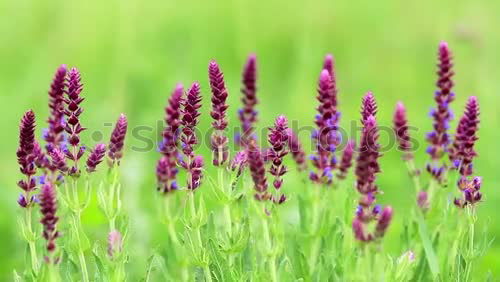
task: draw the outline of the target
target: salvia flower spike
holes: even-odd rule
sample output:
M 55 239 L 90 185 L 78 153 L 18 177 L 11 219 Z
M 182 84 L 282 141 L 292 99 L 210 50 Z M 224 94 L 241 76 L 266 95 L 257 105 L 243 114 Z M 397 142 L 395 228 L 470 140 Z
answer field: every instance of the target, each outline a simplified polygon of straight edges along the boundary
M 399 145 L 398 148 L 404 153 L 403 158 L 406 160 L 413 159 L 413 154 L 411 151 L 411 145 L 410 136 L 408 130 L 408 123 L 407 118 L 406 109 L 403 103 L 398 102 L 394 113 L 393 122 L 393 129 L 395 133 Z
M 379 136 L 378 129 L 375 117 L 371 114 L 365 121 L 361 137 L 360 145 L 355 172 L 357 178 L 356 185 L 358 192 L 364 195 L 377 193 L 377 187 L 375 183 L 376 174 L 380 172 L 380 169 L 378 159 L 381 155 L 378 151 L 380 147 L 378 143 L 378 138 Z
M 284 116 L 278 116 L 275 121 L 274 127 L 270 128 L 270 132 L 268 136 L 268 141 L 271 147 L 268 153 L 268 157 L 271 161 L 270 174 L 274 176 L 273 186 L 277 191 L 281 188 L 283 180 L 282 177 L 287 171 L 287 169 L 283 162 L 284 157 L 288 154 L 288 119 Z M 274 198 L 273 201 L 277 203 L 282 203 L 284 200 L 284 194 L 278 198 Z
M 438 79 L 436 84 L 438 89 L 435 93 L 434 98 L 437 106 L 431 111 L 431 115 L 434 121 L 433 124 L 433 131 L 427 134 L 427 140 L 430 144 L 427 151 L 433 161 L 440 160 L 447 150 L 450 140 L 449 136 L 447 132 L 452 117 L 452 113 L 449 107 L 450 103 L 454 100 L 455 95 L 452 91 L 453 85 L 452 77 L 454 73 L 452 69 L 453 65 L 451 52 L 446 42 L 441 42 L 439 46 L 438 57 Z
M 183 151 L 185 159 L 181 161 L 182 167 L 187 170 L 188 174 L 187 179 L 187 188 L 190 190 L 195 190 L 200 186 L 201 182 L 203 166 L 204 162 L 202 156 L 195 156 L 194 151 L 194 147 L 198 142 L 195 132 L 200 114 L 199 109 L 201 105 L 200 85 L 196 81 L 187 92 L 183 104 L 181 124 L 183 125 L 181 139 Z
M 66 85 L 66 76 L 68 72 L 66 65 L 61 65 L 56 71 L 48 93 L 49 95 L 49 101 L 50 115 L 48 119 L 48 131 L 44 134 L 44 138 L 47 143 L 46 148 L 49 153 L 54 148 L 60 148 L 61 143 L 65 140 L 63 134 L 65 125 L 64 118 L 64 96 Z
M 183 102 L 182 117 L 181 123 L 183 126 L 181 139 L 183 151 L 184 155 L 192 159 L 194 155 L 194 151 L 193 147 L 198 144 L 198 140 L 195 133 L 196 126 L 198 123 L 198 119 L 200 114 L 199 109 L 201 106 L 200 86 L 196 81 L 187 92 L 186 97 Z
M 478 138 L 476 134 L 478 129 L 479 121 L 479 105 L 476 96 L 472 96 L 468 99 L 463 116 L 460 119 L 456 132 L 454 142 L 450 150 L 450 157 L 452 157 L 456 166 L 460 168 L 460 174 L 463 176 L 469 176 L 473 174 L 472 161 L 477 154 L 474 149 L 474 145 Z
M 242 79 L 242 86 L 241 91 L 243 95 L 241 100 L 243 104 L 243 108 L 238 111 L 242 129 L 239 142 L 244 145 L 248 142 L 248 139 L 254 137 L 252 136 L 255 124 L 257 121 L 257 112 L 255 107 L 258 102 L 256 94 L 257 90 L 256 82 L 257 78 L 257 60 L 255 55 L 251 54 L 248 58 L 243 70 Z
M 87 167 L 87 172 L 91 173 L 95 171 L 97 166 L 102 162 L 106 153 L 106 145 L 104 144 L 97 144 L 91 152 L 88 158 L 86 163 Z
M 224 131 L 228 124 L 226 116 L 226 111 L 228 107 L 226 101 L 228 94 L 225 84 L 223 74 L 218 65 L 214 60 L 209 63 L 209 77 L 212 94 L 212 110 L 210 114 L 213 119 L 212 126 L 215 131 L 211 137 L 211 143 L 213 154 L 213 165 L 218 166 L 222 165 L 228 160 L 228 138 L 225 136 Z
M 68 142 L 71 147 L 67 149 L 66 154 L 67 158 L 73 161 L 74 163 L 70 170 L 70 174 L 76 176 L 80 174 L 80 170 L 78 164 L 79 159 L 83 156 L 86 147 L 80 146 L 80 133 L 86 129 L 82 127 L 80 121 L 80 116 L 84 109 L 80 105 L 84 99 L 80 95 L 83 89 L 81 82 L 80 72 L 76 68 L 72 68 L 69 72 L 66 79 L 67 81 L 67 88 L 66 92 L 67 96 L 65 100 L 66 106 L 64 111 L 66 118 L 65 130 L 68 135 Z
M 334 153 L 339 142 L 336 134 L 339 115 L 336 108 L 335 87 L 332 78 L 327 69 L 323 69 L 320 75 L 317 92 L 318 92 L 317 98 L 319 102 L 318 111 L 315 121 L 317 128 L 313 133 L 312 137 L 315 145 L 316 155 L 312 156 L 312 164 L 317 170 L 317 172 L 311 172 L 310 179 L 314 182 L 322 184 L 332 184 L 332 171 L 335 167 L 336 163 Z
M 178 172 L 177 164 L 179 157 L 178 147 L 181 122 L 181 114 L 182 98 L 184 94 L 184 90 L 182 84 L 178 84 L 172 93 L 165 108 L 165 127 L 162 134 L 163 135 L 163 139 L 159 147 L 160 152 L 164 155 L 162 157 L 158 162 L 156 168 L 156 173 L 158 190 L 164 193 L 172 191 L 177 189 L 176 177 Z
M 108 156 L 110 160 L 110 166 L 116 165 L 114 164 L 119 165 L 120 160 L 123 156 L 123 152 L 124 142 L 127 130 L 128 124 L 127 118 L 124 114 L 120 114 L 120 115 L 116 123 L 113 131 L 111 135 L 108 147 Z
M 40 209 L 42 216 L 41 222 L 43 226 L 43 236 L 47 241 L 46 248 L 50 255 L 56 250 L 55 240 L 59 237 L 59 233 L 56 228 L 56 225 L 59 219 L 56 215 L 57 209 L 57 200 L 54 185 L 48 182 L 42 186 L 40 194 Z M 49 263 L 52 263 L 49 258 Z
M 268 186 L 267 182 L 265 165 L 264 158 L 260 149 L 257 145 L 255 140 L 251 139 L 248 144 L 248 162 L 251 175 L 254 185 L 254 189 L 256 190 L 255 199 L 262 201 L 269 200 L 271 195 L 267 191 Z
M 29 110 L 22 117 L 19 128 L 19 146 L 16 153 L 18 164 L 19 164 L 21 173 L 25 176 L 25 179 L 19 181 L 18 186 L 25 192 L 26 196 L 23 196 L 22 202 L 26 204 L 20 206 L 27 207 L 31 202 L 31 198 L 28 194 L 36 188 L 36 182 L 34 176 L 36 173 L 35 156 L 33 153 L 35 146 L 35 115 L 33 111 Z
M 292 156 L 296 163 L 299 171 L 303 171 L 307 169 L 306 155 L 301 144 L 299 139 L 295 132 L 290 128 L 289 127 L 287 131 L 288 137 L 288 143 L 289 149 L 292 155 Z

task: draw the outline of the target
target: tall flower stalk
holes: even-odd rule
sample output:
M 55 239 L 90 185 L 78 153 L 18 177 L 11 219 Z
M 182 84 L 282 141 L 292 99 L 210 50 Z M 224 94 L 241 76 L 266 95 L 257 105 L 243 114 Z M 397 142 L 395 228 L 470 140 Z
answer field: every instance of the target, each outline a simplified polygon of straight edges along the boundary
M 29 109 L 23 116 L 20 122 L 19 129 L 19 146 L 16 153 L 21 172 L 24 176 L 24 178 L 18 182 L 18 186 L 23 190 L 18 200 L 18 204 L 25 210 L 25 218 L 21 222 L 22 233 L 29 246 L 31 259 L 31 266 L 35 273 L 38 272 L 39 266 L 36 249 L 36 235 L 33 230 L 32 221 L 32 209 L 35 204 L 36 199 L 34 194 L 33 194 L 36 188 L 36 181 L 34 177 L 36 173 L 35 156 L 33 152 L 36 145 L 35 136 L 35 115 L 33 111 Z
M 438 172 L 444 168 L 444 165 L 440 163 L 444 155 L 447 153 L 450 142 L 450 138 L 448 133 L 449 123 L 453 119 L 453 114 L 449 106 L 456 96 L 452 91 L 454 84 L 452 78 L 454 74 L 453 68 L 452 55 L 448 45 L 446 42 L 441 42 L 439 46 L 438 55 L 438 72 L 437 70 L 438 79 L 436 83 L 438 90 L 435 92 L 434 97 L 436 103 L 436 107 L 431 110 L 431 115 L 433 119 L 433 131 L 427 134 L 427 140 L 429 144 L 427 151 L 431 158 L 432 163 L 428 165 L 427 169 L 435 180 L 439 182 L 443 181 L 442 177 L 444 173 Z
M 253 138 L 254 128 L 257 121 L 257 117 L 258 113 L 255 107 L 257 105 L 258 101 L 256 94 L 257 90 L 256 82 L 257 80 L 257 60 L 255 54 L 249 55 L 243 70 L 242 79 L 242 86 L 241 91 L 243 95 L 241 99 L 243 106 L 238 112 L 239 118 L 240 119 L 242 132 L 240 134 L 239 139 L 239 143 L 244 146 L 248 143 L 250 138 Z

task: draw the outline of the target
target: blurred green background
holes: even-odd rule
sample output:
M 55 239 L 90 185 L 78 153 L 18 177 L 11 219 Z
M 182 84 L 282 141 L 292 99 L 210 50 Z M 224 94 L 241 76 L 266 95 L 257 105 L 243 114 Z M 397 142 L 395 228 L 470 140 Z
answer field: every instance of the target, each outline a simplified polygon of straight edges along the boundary
M 457 115 L 461 113 L 468 94 L 478 95 L 481 106 L 481 124 L 476 173 L 484 177 L 485 202 L 479 206 L 481 227 L 487 227 L 492 238 L 500 234 L 500 219 L 497 212 L 500 199 L 499 154 L 500 47 L 500 1 L 491 0 L 351 1 L 146 1 L 112 0 L 62 1 L 0 0 L 0 106 L 2 135 L 0 150 L 0 196 L 2 203 L 0 214 L 0 281 L 10 280 L 13 267 L 22 271 L 24 245 L 17 227 L 16 216 L 21 213 L 16 201 L 19 191 L 15 184 L 19 177 L 15 156 L 19 120 L 25 109 L 34 108 L 38 118 L 38 136 L 44 126 L 47 113 L 47 91 L 55 69 L 63 63 L 80 68 L 85 86 L 83 123 L 88 129 L 83 140 L 90 145 L 100 138 L 99 131 L 108 139 L 111 123 L 121 111 L 128 115 L 132 129 L 141 126 L 156 128 L 163 115 L 163 106 L 176 81 L 186 84 L 199 79 L 205 97 L 201 129 L 209 128 L 207 66 L 210 59 L 217 59 L 224 73 L 230 93 L 229 114 L 234 126 L 240 97 L 240 72 L 247 55 L 253 51 L 258 55 L 259 75 L 259 126 L 265 128 L 277 114 L 284 114 L 303 125 L 311 125 L 315 112 L 315 88 L 323 57 L 329 51 L 336 57 L 342 126 L 348 127 L 353 120 L 357 121 L 361 97 L 368 90 L 373 90 L 379 104 L 379 123 L 389 127 L 394 105 L 400 99 L 407 104 L 411 124 L 419 129 L 414 133 L 421 145 L 417 159 L 422 166 L 427 159 L 423 135 L 432 128 L 428 112 L 433 103 L 437 46 L 440 40 L 448 41 L 455 55 L 457 100 L 451 105 Z M 124 196 L 132 224 L 132 272 L 141 274 L 151 249 L 159 246 L 164 235 L 155 214 L 154 166 L 159 154 L 153 149 L 143 150 L 145 142 L 130 135 L 127 142 L 128 149 L 123 165 Z M 398 152 L 393 149 L 385 153 L 378 182 L 385 193 L 380 201 L 394 205 L 398 223 L 409 213 L 412 189 Z M 93 205 L 84 217 L 91 239 L 105 241 L 104 219 Z M 480 272 L 492 271 L 495 277 L 500 277 L 500 241 L 496 240 L 484 260 L 480 261 Z M 398 232 L 392 231 L 386 241 L 389 248 L 398 244 Z M 155 130 L 140 134 L 153 138 L 159 133 Z M 303 188 L 298 181 L 288 183 L 298 191 Z M 203 148 L 204 155 L 209 158 L 208 150 Z M 304 143 L 308 136 L 300 135 Z

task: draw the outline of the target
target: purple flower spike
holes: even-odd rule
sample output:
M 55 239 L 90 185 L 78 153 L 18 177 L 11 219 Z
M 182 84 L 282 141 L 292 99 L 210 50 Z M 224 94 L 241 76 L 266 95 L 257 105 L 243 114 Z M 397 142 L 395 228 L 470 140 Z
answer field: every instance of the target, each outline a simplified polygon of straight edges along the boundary
M 108 156 L 110 160 L 110 166 L 119 165 L 120 160 L 123 155 L 123 150 L 124 142 L 127 130 L 128 124 L 127 118 L 124 114 L 120 114 L 120 115 L 115 125 L 115 127 L 111 135 L 110 140 L 108 147 L 109 148 L 108 152 Z
M 476 96 L 471 96 L 468 100 L 465 111 L 458 124 L 454 142 L 450 149 L 450 159 L 458 164 L 461 176 L 469 176 L 473 174 L 472 163 L 473 159 L 477 154 L 474 149 L 475 142 L 479 139 L 476 135 L 479 123 L 479 105 Z
M 338 175 L 337 175 L 339 179 L 345 179 L 349 170 L 352 165 L 352 161 L 354 153 L 355 146 L 355 141 L 351 140 L 350 139 L 347 143 L 343 153 L 339 167 L 339 171 Z
M 374 116 L 369 116 L 365 121 L 361 137 L 359 152 L 355 172 L 357 179 L 356 186 L 359 193 L 364 194 L 373 193 L 374 195 L 377 191 L 377 187 L 375 183 L 376 173 L 380 173 L 380 169 L 378 159 L 381 155 L 378 151 L 380 146 L 378 143 L 378 138 L 379 136 L 377 124 Z
M 375 98 L 372 92 L 367 92 L 365 96 L 363 97 L 362 102 L 361 114 L 362 116 L 362 120 L 363 125 L 365 121 L 369 116 L 376 116 L 377 110 L 378 108 L 376 103 Z
M 190 190 L 194 190 L 198 188 L 200 186 L 202 177 L 203 163 L 203 158 L 200 156 L 196 156 L 189 166 L 188 169 L 190 173 L 188 181 L 188 189 Z
M 72 68 L 69 72 L 66 79 L 67 87 L 66 92 L 67 96 L 65 100 L 66 106 L 64 113 L 66 116 L 65 130 L 68 135 L 68 142 L 72 148 L 66 151 L 66 157 L 74 162 L 73 166 L 70 170 L 70 174 L 77 176 L 81 173 L 78 167 L 78 161 L 82 156 L 84 152 L 80 146 L 80 133 L 86 129 L 82 127 L 80 123 L 80 116 L 84 109 L 80 105 L 84 99 L 80 95 L 83 89 L 83 85 L 81 83 L 81 78 L 78 69 Z
M 398 101 L 394 114 L 393 121 L 393 129 L 395 133 L 397 140 L 399 144 L 399 148 L 404 154 L 403 159 L 408 160 L 413 159 L 413 155 L 410 151 L 411 147 L 410 137 L 408 131 L 408 123 L 407 119 L 406 110 L 404 104 Z
M 452 92 L 453 84 L 452 77 L 454 73 L 452 69 L 452 56 L 447 43 L 442 41 L 439 46 L 438 59 L 439 61 L 437 75 L 438 73 L 438 80 L 436 84 L 438 88 L 434 97 L 436 104 L 436 108 L 432 110 L 431 114 L 434 120 L 432 134 L 428 135 L 427 140 L 430 145 L 429 153 L 433 161 L 434 160 L 439 160 L 444 155 L 448 148 L 450 141 L 447 133 L 448 125 L 452 117 L 452 113 L 448 106 L 454 99 L 454 95 Z
M 267 191 L 268 186 L 266 176 L 266 172 L 265 165 L 262 153 L 260 149 L 257 145 L 255 140 L 251 139 L 248 145 L 248 161 L 251 174 L 254 185 L 256 192 L 255 198 L 261 201 L 270 200 L 270 195 Z
M 97 166 L 101 163 L 106 153 L 106 145 L 104 144 L 97 144 L 91 152 L 88 158 L 86 163 L 87 165 L 87 172 L 91 173 L 95 171 Z
M 211 142 L 213 153 L 213 165 L 218 166 L 222 165 L 228 160 L 228 138 L 224 135 L 224 131 L 226 128 L 228 123 L 226 117 L 226 111 L 228 107 L 226 101 L 228 94 L 224 81 L 224 77 L 218 65 L 215 61 L 211 61 L 209 65 L 209 77 L 212 94 L 212 108 L 211 115 L 214 120 L 211 124 L 215 130 L 211 138 Z
M 339 119 L 339 115 L 336 108 L 337 104 L 336 97 L 336 90 L 332 77 L 326 69 L 323 69 L 318 82 L 317 97 L 319 104 L 317 109 L 319 113 L 316 117 L 315 122 L 318 128 L 313 137 L 316 149 L 317 158 L 313 159 L 312 164 L 317 168 L 317 172 L 309 178 L 312 180 L 321 184 L 332 184 L 332 179 L 325 174 L 333 169 L 332 164 L 335 157 L 334 156 L 332 148 L 336 148 L 339 143 L 337 136 L 337 126 Z
M 36 143 L 35 138 L 35 115 L 33 111 L 29 109 L 23 116 L 20 123 L 19 130 L 19 146 L 16 153 L 19 166 L 22 174 L 27 178 L 18 182 L 18 186 L 22 189 L 27 193 L 28 193 L 34 190 L 36 186 L 36 182 L 33 177 L 36 173 L 35 156 L 34 151 Z
M 458 184 L 460 189 L 462 193 L 462 197 L 455 199 L 454 203 L 457 207 L 464 208 L 468 205 L 473 206 L 482 200 L 482 194 L 480 191 L 482 182 L 480 177 L 475 177 L 471 180 L 469 180 L 465 177 L 461 177 Z
M 182 117 L 181 124 L 183 125 L 182 132 L 181 140 L 184 154 L 191 159 L 194 155 L 193 148 L 198 142 L 195 132 L 196 125 L 198 124 L 198 119 L 200 114 L 199 109 L 201 105 L 200 86 L 196 81 L 187 92 L 186 98 L 183 102 Z
M 391 222 L 393 215 L 393 210 L 390 206 L 386 206 L 382 211 L 378 220 L 377 224 L 375 228 L 375 236 L 381 238 L 379 237 L 384 237 L 383 236 L 387 230 L 388 227 Z
M 242 128 L 242 132 L 240 137 L 241 143 L 244 147 L 249 142 L 248 138 L 252 138 L 254 129 L 254 126 L 257 121 L 257 111 L 254 109 L 258 102 L 256 95 L 257 87 L 256 88 L 257 72 L 257 67 L 256 56 L 252 53 L 248 58 L 243 70 L 242 79 L 242 87 L 241 91 L 243 95 L 241 100 L 243 104 L 243 108 L 238 111 L 241 124 Z
M 177 163 L 179 156 L 178 148 L 179 140 L 179 130 L 181 123 L 181 108 L 183 100 L 182 99 L 184 92 L 182 84 L 178 84 L 172 93 L 168 101 L 168 104 L 165 109 L 165 122 L 166 126 L 163 131 L 163 141 L 161 142 L 160 151 L 164 156 L 157 163 L 156 171 L 158 190 L 164 193 L 166 193 L 177 189 L 176 178 L 178 172 Z
M 52 183 L 47 183 L 42 186 L 40 194 L 40 203 L 41 209 L 40 209 L 42 216 L 41 222 L 43 226 L 43 236 L 47 241 L 47 245 L 46 247 L 49 253 L 53 253 L 56 247 L 55 243 L 55 239 L 59 237 L 59 233 L 56 229 L 56 225 L 59 219 L 56 215 L 57 207 L 57 199 L 55 190 Z
M 288 143 L 289 149 L 292 155 L 292 156 L 296 163 L 299 171 L 303 171 L 307 169 L 306 156 L 306 155 L 299 140 L 297 135 L 293 131 L 290 127 L 287 131 L 288 139 Z
M 273 184 L 278 191 L 281 187 L 283 181 L 282 176 L 287 172 L 287 168 L 283 164 L 283 159 L 288 153 L 287 147 L 288 145 L 288 119 L 284 116 L 278 116 L 275 122 L 274 127 L 270 128 L 270 132 L 268 136 L 268 142 L 270 143 L 271 147 L 268 153 L 268 157 L 272 163 L 270 170 L 271 175 L 275 177 Z
M 55 74 L 48 93 L 49 95 L 49 101 L 50 115 L 48 119 L 48 124 L 49 126 L 44 138 L 47 143 L 46 148 L 49 153 L 54 148 L 58 148 L 61 142 L 63 142 L 64 138 L 63 134 L 65 125 L 64 124 L 64 96 L 66 85 L 66 81 L 67 69 L 66 65 L 61 65 L 57 70 Z

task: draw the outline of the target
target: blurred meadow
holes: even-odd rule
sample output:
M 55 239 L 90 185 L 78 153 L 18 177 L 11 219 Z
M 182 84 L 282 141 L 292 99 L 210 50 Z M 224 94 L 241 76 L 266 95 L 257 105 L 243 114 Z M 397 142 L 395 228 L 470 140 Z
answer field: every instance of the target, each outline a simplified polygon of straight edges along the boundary
M 483 177 L 484 202 L 479 205 L 479 230 L 487 228 L 490 239 L 500 236 L 500 218 L 497 205 L 500 201 L 500 155 L 499 151 L 500 97 L 500 1 L 489 0 L 353 1 L 170 1 L 109 0 L 66 1 L 0 0 L 0 106 L 2 135 L 0 149 L 0 195 L 2 207 L 0 213 L 0 281 L 11 281 L 12 269 L 23 269 L 25 245 L 20 236 L 16 218 L 21 211 L 16 202 L 20 189 L 15 185 L 20 175 L 15 156 L 18 139 L 18 123 L 24 111 L 33 107 L 37 115 L 37 135 L 41 135 L 48 112 L 47 91 L 55 69 L 63 63 L 80 68 L 84 85 L 83 125 L 89 129 L 83 134 L 86 145 L 108 139 L 112 126 L 121 111 L 128 115 L 130 127 L 122 169 L 125 204 L 131 223 L 131 237 L 128 243 L 131 255 L 130 272 L 139 278 L 145 270 L 146 262 L 153 249 L 159 248 L 166 234 L 156 215 L 155 163 L 159 156 L 155 148 L 166 100 L 177 81 L 187 85 L 196 80 L 201 83 L 204 98 L 200 130 L 204 134 L 209 127 L 209 90 L 207 68 L 209 60 L 216 59 L 224 72 L 229 91 L 229 115 L 233 126 L 239 124 L 236 113 L 240 105 L 240 81 L 241 69 L 248 54 L 257 53 L 259 73 L 259 127 L 266 128 L 278 114 L 284 114 L 302 126 L 313 125 L 316 104 L 316 84 L 324 55 L 330 52 L 335 56 L 343 127 L 348 129 L 353 121 L 358 121 L 361 96 L 372 89 L 379 104 L 379 124 L 390 127 L 395 103 L 400 99 L 407 105 L 410 123 L 417 129 L 411 132 L 418 141 L 417 161 L 423 167 L 427 159 L 424 136 L 431 128 L 430 109 L 434 104 L 436 57 L 438 42 L 447 40 L 455 57 L 456 100 L 451 106 L 457 116 L 461 114 L 468 95 L 477 95 L 481 106 L 481 122 L 477 147 L 479 156 L 475 161 L 476 173 Z M 413 189 L 397 150 L 393 147 L 384 153 L 378 185 L 385 192 L 379 199 L 394 206 L 396 224 L 392 225 L 383 243 L 389 251 L 397 251 L 402 220 L 409 214 L 413 198 Z M 106 222 L 94 202 L 83 219 L 90 238 L 97 241 L 106 241 L 106 234 L 98 228 Z M 494 240 L 492 247 L 477 269 L 480 274 L 491 271 L 494 277 L 500 278 L 500 240 Z M 306 188 L 295 171 L 285 181 L 284 191 L 294 194 Z M 206 144 L 199 148 L 208 161 L 210 154 Z M 390 141 L 389 133 L 382 131 L 382 143 Z M 303 131 L 299 137 L 307 144 L 309 137 Z M 452 184 L 448 189 L 455 193 L 456 187 Z

